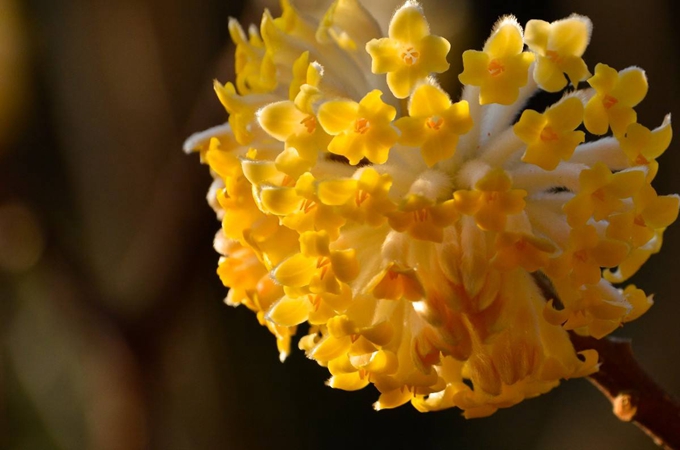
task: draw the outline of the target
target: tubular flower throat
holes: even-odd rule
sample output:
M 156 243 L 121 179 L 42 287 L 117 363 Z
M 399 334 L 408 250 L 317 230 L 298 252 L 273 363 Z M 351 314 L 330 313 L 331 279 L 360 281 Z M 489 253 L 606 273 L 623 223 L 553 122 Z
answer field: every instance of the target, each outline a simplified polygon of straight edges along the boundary
M 375 409 L 393 408 L 410 401 L 420 412 L 458 407 L 469 417 L 481 417 L 553 389 L 563 379 L 586 376 L 599 369 L 596 350 L 575 351 L 568 333 L 601 338 L 647 311 L 653 299 L 634 286 L 613 287 L 633 275 L 652 254 L 659 251 L 664 230 L 678 217 L 679 197 L 658 195 L 651 184 L 671 137 L 670 117 L 652 131 L 638 123 L 634 108 L 648 91 L 645 73 L 635 66 L 620 71 L 599 63 L 592 74 L 582 59 L 593 28 L 589 19 L 577 14 L 556 22 L 530 21 L 526 33 L 512 16 L 500 19 L 482 50 L 463 53 L 462 99 L 455 102 L 440 88 L 433 74 L 448 70 L 449 42 L 431 32 L 420 5 L 410 0 L 394 13 L 387 36 L 357 0 L 336 0 L 320 21 L 308 20 L 284 0 L 281 18 L 265 12 L 260 27 L 244 31 L 234 19 L 228 25 L 236 46 L 236 83 L 215 84 L 217 95 L 229 114 L 229 123 L 192 135 L 185 144 L 185 151 L 198 151 L 215 179 L 207 198 L 223 224 L 214 241 L 220 257 L 217 273 L 228 290 L 226 303 L 249 307 L 276 338 L 281 360 L 286 358 L 299 324 L 307 324 L 297 344 L 309 358 L 330 370 L 329 386 L 352 391 L 373 384 L 380 393 Z M 544 111 L 522 110 L 528 98 L 540 90 L 565 92 L 562 99 Z

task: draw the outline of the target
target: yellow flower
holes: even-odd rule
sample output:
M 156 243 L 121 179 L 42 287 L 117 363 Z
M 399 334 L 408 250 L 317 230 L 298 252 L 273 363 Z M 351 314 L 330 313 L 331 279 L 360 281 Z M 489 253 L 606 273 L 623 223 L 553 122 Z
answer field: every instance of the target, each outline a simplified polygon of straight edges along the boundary
M 592 217 L 596 221 L 606 219 L 609 215 L 626 207 L 623 200 L 632 197 L 642 189 L 645 179 L 643 172 L 635 169 L 612 173 L 604 163 L 598 162 L 590 169 L 583 170 L 580 174 L 579 179 L 580 188 L 578 194 L 565 203 L 564 208 L 569 224 L 574 227 L 584 224 Z
M 318 87 L 321 75 L 321 68 L 314 64 L 307 64 L 304 79 L 294 80 L 289 91 L 291 99 L 268 104 L 258 111 L 258 121 L 261 127 L 270 135 L 280 141 L 286 143 L 284 153 L 278 158 L 277 167 L 282 171 L 292 176 L 299 176 L 313 166 L 319 152 L 324 152 L 332 138 L 318 124 L 318 119 L 311 105 L 320 98 L 320 93 Z M 297 65 L 304 66 L 308 59 L 308 52 L 305 52 L 294 65 L 293 72 L 299 71 Z
M 445 93 L 438 87 L 428 84 L 423 84 L 414 91 L 408 107 L 409 116 L 400 118 L 394 125 L 401 130 L 400 142 L 405 145 L 416 147 L 420 147 L 423 159 L 428 166 L 432 166 L 438 162 L 452 157 L 455 151 L 459 136 L 468 132 L 473 125 L 469 115 L 469 107 L 466 100 L 453 104 Z
M 567 84 L 566 74 L 571 84 L 576 85 L 590 76 L 587 66 L 581 57 L 585 51 L 590 39 L 592 28 L 592 22 L 585 16 L 573 15 L 568 18 L 549 23 L 541 20 L 530 20 L 526 27 L 525 40 L 529 48 L 537 54 L 534 75 L 535 80 L 541 88 L 549 92 L 556 92 L 562 90 Z
M 662 125 L 651 131 L 643 125 L 636 123 L 629 125 L 624 136 L 618 138 L 621 148 L 628 158 L 630 164 L 636 166 L 646 166 L 648 170 L 647 179 L 650 183 L 654 178 L 658 170 L 658 163 L 655 159 L 663 154 L 670 144 L 672 137 L 672 131 L 670 118 L 670 114 L 664 118 Z
M 522 51 L 524 45 L 521 27 L 513 17 L 505 17 L 496 24 L 490 37 L 486 42 L 482 51 L 469 50 L 463 53 L 464 72 L 459 75 L 460 82 L 467 85 L 478 86 L 480 89 L 480 104 L 497 103 L 508 105 L 514 103 L 518 96 L 520 87 L 526 86 L 529 66 L 533 61 L 534 57 L 532 53 Z
M 444 228 L 454 223 L 458 217 L 458 213 L 455 206 L 453 199 L 437 204 L 431 200 L 414 194 L 407 196 L 400 206 L 398 211 L 394 211 L 387 215 L 390 225 L 395 231 L 408 233 L 413 239 L 427 240 L 435 242 L 442 242 Z
M 554 170 L 561 160 L 567 161 L 572 155 L 577 146 L 585 140 L 585 134 L 581 131 L 573 131 L 582 123 L 583 113 L 583 105 L 580 99 L 573 97 L 568 97 L 551 107 L 543 114 L 530 110 L 524 111 L 518 122 L 513 128 L 516 135 L 528 146 L 521 160 L 536 165 L 546 170 Z
M 600 338 L 643 314 L 653 301 L 637 287 L 616 288 L 661 248 L 663 231 L 677 219 L 680 197 L 658 195 L 651 184 L 672 134 L 669 117 L 653 131 L 637 123 L 633 108 L 647 91 L 643 71 L 635 68 L 618 72 L 599 64 L 589 82 L 595 89 L 570 93 L 542 113 L 522 110 L 525 100 L 541 88 L 552 91 L 583 81 L 588 72 L 581 58 L 590 35 L 590 20 L 579 15 L 552 23 L 530 21 L 525 42 L 534 53 L 524 51 L 523 31 L 513 18 L 501 19 L 481 52 L 464 52 L 463 100 L 454 103 L 430 75 L 447 69 L 448 42 L 431 34 L 421 8 L 411 1 L 395 12 L 386 38 L 377 23 L 356 0 L 336 0 L 318 25 L 303 19 L 286 0 L 279 19 L 265 12 L 260 30 L 247 36 L 233 20 L 229 26 L 237 46 L 236 85 L 215 83 L 216 93 L 229 114 L 229 123 L 195 134 L 185 142 L 186 151 L 197 151 L 215 179 L 207 197 L 222 224 L 214 243 L 219 253 L 218 276 L 229 289 L 227 304 L 247 306 L 276 338 L 281 360 L 286 358 L 299 325 L 307 324 L 297 346 L 330 372 L 329 387 L 353 391 L 371 384 L 380 392 L 375 409 L 393 408 L 409 402 L 420 412 L 459 407 L 467 417 L 481 417 L 548 391 L 565 379 L 589 375 L 598 369 L 598 354 L 592 349 L 576 353 L 568 331 Z M 577 129 L 583 120 L 589 131 L 604 134 L 611 125 L 614 135 L 584 143 L 585 134 Z M 547 296 L 537 280 L 553 286 L 554 295 Z
M 595 75 L 587 81 L 595 89 L 596 93 L 588 102 L 585 108 L 584 123 L 586 127 L 591 133 L 599 135 L 605 134 L 610 126 L 615 137 L 624 134 L 629 125 L 635 123 L 637 119 L 637 115 L 633 108 L 643 100 L 648 90 L 647 80 L 644 71 L 636 67 L 627 68 L 619 72 L 605 64 L 599 63 L 595 69 Z
M 647 251 L 652 248 L 657 251 L 657 237 L 660 241 L 660 234 L 677 219 L 680 199 L 677 195 L 659 196 L 651 185 L 647 184 L 633 197 L 634 207 L 624 212 L 609 216 L 609 224 L 606 232 L 606 236 L 629 244 L 633 250 L 627 259 L 623 261 L 623 267 L 618 267 L 626 271 L 625 279 L 633 275 L 640 266 L 636 267 L 629 265 L 643 254 L 652 254 Z
M 583 225 L 571 230 L 567 249 L 561 256 L 552 260 L 550 265 L 547 269 L 547 273 L 551 278 L 558 280 L 568 275 L 575 286 L 579 287 L 588 284 L 596 284 L 601 280 L 601 267 L 614 267 L 621 263 L 628 253 L 629 248 L 624 242 L 600 237 L 594 225 Z
M 332 100 L 321 105 L 318 112 L 319 122 L 327 133 L 334 136 L 328 147 L 329 152 L 346 157 L 351 165 L 357 165 L 364 157 L 373 163 L 382 164 L 387 160 L 389 151 L 397 139 L 397 133 L 390 125 L 396 114 L 395 108 L 381 101 L 382 92 L 375 90 L 368 93 L 359 103 L 348 100 Z
M 399 9 L 395 13 L 390 24 L 387 38 L 374 39 L 366 44 L 366 51 L 372 56 L 372 72 L 378 74 L 387 73 L 387 83 L 394 96 L 400 99 L 408 97 L 418 82 L 423 80 L 432 73 L 442 73 L 450 68 L 446 58 L 451 46 L 447 40 L 439 36 L 430 35 L 429 26 L 419 5 L 414 1 L 409 0 Z
M 504 231 L 508 215 L 521 213 L 525 205 L 523 198 L 527 195 L 526 191 L 519 189 L 511 189 L 512 183 L 508 175 L 501 169 L 495 169 L 490 171 L 476 183 L 474 190 L 459 190 L 454 192 L 455 205 L 461 213 L 473 216 L 478 226 L 483 230 Z
M 497 235 L 495 244 L 497 249 L 496 253 L 492 261 L 493 266 L 501 270 L 511 270 L 520 266 L 530 273 L 546 267 L 549 263 L 551 254 L 555 252 L 556 248 L 546 239 L 542 239 L 532 235 L 516 232 L 504 232 Z

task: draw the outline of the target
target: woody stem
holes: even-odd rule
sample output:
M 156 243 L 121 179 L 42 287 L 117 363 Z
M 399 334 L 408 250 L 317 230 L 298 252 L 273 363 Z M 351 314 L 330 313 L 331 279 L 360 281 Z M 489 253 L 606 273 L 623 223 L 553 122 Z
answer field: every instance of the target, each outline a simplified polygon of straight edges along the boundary
M 598 352 L 600 365 L 598 371 L 588 377 L 588 380 L 606 396 L 612 404 L 614 414 L 622 421 L 632 422 L 646 433 L 658 445 L 665 449 L 680 450 L 680 403 L 658 385 L 644 370 L 634 356 L 630 340 L 613 337 L 604 338 L 599 340 L 588 336 L 581 336 L 570 330 L 569 335 L 576 351 L 594 349 Z M 534 276 L 534 280 L 543 293 L 546 299 L 553 299 L 555 304 L 562 304 L 548 278 L 537 272 Z
M 599 340 L 570 333 L 570 337 L 576 350 L 594 349 L 598 352 L 601 364 L 598 372 L 587 377 L 612 403 L 614 414 L 623 421 L 631 421 L 646 433 L 658 445 L 666 449 L 680 449 L 680 404 L 660 387 L 644 370 L 635 358 L 630 340 L 612 337 Z

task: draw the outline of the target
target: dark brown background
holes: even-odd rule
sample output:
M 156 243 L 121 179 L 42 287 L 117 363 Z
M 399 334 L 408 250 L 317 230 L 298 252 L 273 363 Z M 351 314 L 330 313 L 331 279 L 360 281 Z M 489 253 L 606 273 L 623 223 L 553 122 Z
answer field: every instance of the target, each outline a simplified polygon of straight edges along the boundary
M 227 118 L 211 91 L 212 77 L 224 82 L 234 78 L 227 26 L 228 15 L 255 22 L 265 2 L 251 3 L 223 0 L 0 0 L 0 358 L 0 448 L 128 450 L 360 448 L 651 449 L 656 447 L 632 425 L 620 423 L 611 415 L 609 404 L 584 380 L 569 381 L 549 394 L 484 419 L 465 421 L 456 410 L 421 415 L 409 406 L 377 413 L 370 408 L 378 394 L 371 388 L 349 394 L 323 386 L 328 373 L 296 350 L 285 364 L 279 363 L 274 340 L 247 309 L 223 306 L 225 291 L 215 274 L 217 257 L 210 245 L 218 225 L 204 200 L 211 177 L 195 156 L 183 156 L 180 144 L 190 133 L 222 122 Z M 460 50 L 480 47 L 497 17 L 514 12 L 523 24 L 530 18 L 554 20 L 575 12 L 590 16 L 596 27 L 585 58 L 591 68 L 600 60 L 620 69 L 633 64 L 647 69 L 651 91 L 639 109 L 640 121 L 652 128 L 680 105 L 678 44 L 680 12 L 672 0 L 558 0 L 541 2 L 424 0 L 434 31 L 452 40 L 452 74 L 460 73 Z M 657 303 L 647 315 L 617 333 L 633 337 L 640 361 L 669 392 L 680 395 L 680 304 L 677 293 L 680 226 L 666 232 L 666 245 L 632 281 L 657 296 Z M 676 141 L 661 159 L 661 171 L 655 185 L 660 193 L 678 192 L 679 146 Z M 373 1 L 371 8 L 389 13 L 394 6 Z M 449 79 L 453 95 L 459 88 Z

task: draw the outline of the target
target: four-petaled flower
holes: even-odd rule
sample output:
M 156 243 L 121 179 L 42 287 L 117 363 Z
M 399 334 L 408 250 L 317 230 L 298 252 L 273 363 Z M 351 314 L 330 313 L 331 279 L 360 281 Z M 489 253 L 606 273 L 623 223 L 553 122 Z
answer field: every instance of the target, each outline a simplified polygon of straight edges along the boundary
M 515 133 L 527 146 L 525 153 L 522 157 L 522 161 L 536 165 L 546 170 L 554 170 L 561 160 L 565 161 L 569 159 L 578 145 L 585 141 L 585 134 L 581 131 L 573 131 L 581 124 L 583 117 L 583 105 L 580 99 L 573 97 L 568 97 L 555 105 L 549 108 L 542 114 L 532 110 L 525 110 L 517 123 L 513 127 Z
M 409 116 L 403 117 L 396 121 L 395 125 L 401 132 L 400 143 L 406 145 L 420 148 L 423 159 L 427 165 L 431 167 L 438 162 L 452 157 L 455 151 L 459 136 L 468 132 L 473 126 L 469 113 L 469 107 L 467 102 L 463 101 L 453 104 L 447 95 L 439 87 L 428 84 L 423 84 L 414 91 L 408 107 Z
M 612 239 L 601 237 L 594 225 L 582 225 L 572 229 L 570 234 L 568 250 L 558 257 L 552 260 L 546 269 L 546 273 L 554 279 L 558 279 L 568 276 L 574 286 L 593 285 L 599 283 L 601 279 L 601 267 L 609 268 L 614 267 L 621 263 L 628 254 L 629 248 L 626 243 Z
M 605 219 L 612 213 L 620 211 L 624 206 L 623 199 L 630 198 L 642 189 L 645 182 L 645 175 L 643 171 L 635 169 L 631 169 L 615 173 L 612 173 L 604 163 L 599 162 L 590 169 L 582 170 L 579 179 L 580 188 L 578 193 L 564 205 L 564 212 L 566 213 L 568 222 L 573 228 L 585 224 L 591 216 L 597 221 Z
M 411 194 L 403 201 L 398 210 L 392 212 L 387 215 L 390 225 L 395 231 L 407 233 L 415 239 L 437 242 L 443 242 L 443 232 L 444 228 L 454 223 L 458 217 L 458 213 L 455 206 L 453 199 L 437 204 L 433 201 L 417 195 Z
M 537 53 L 534 79 L 541 88 L 549 92 L 557 92 L 563 89 L 567 84 L 566 74 L 570 83 L 575 86 L 589 77 L 590 73 L 582 57 L 589 42 L 592 29 L 592 22 L 586 16 L 574 15 L 567 18 L 550 23 L 540 20 L 530 20 L 527 24 L 525 32 L 525 40 L 529 49 Z
M 637 115 L 633 108 L 643 100 L 648 90 L 646 75 L 642 69 L 635 67 L 630 67 L 619 72 L 605 64 L 600 63 L 595 68 L 595 75 L 586 81 L 595 89 L 596 93 L 586 104 L 584 115 L 584 123 L 588 131 L 597 135 L 606 134 L 610 126 L 614 136 L 619 136 L 626 132 L 627 127 L 637 121 Z
M 519 95 L 519 89 L 527 84 L 528 70 L 535 57 L 531 52 L 523 52 L 524 43 L 521 28 L 513 17 L 505 17 L 496 24 L 489 39 L 485 43 L 482 51 L 468 50 L 463 53 L 463 59 L 464 71 L 459 76 L 460 81 L 464 84 L 480 87 L 479 104 L 499 103 L 505 105 L 513 104 Z
M 366 51 L 372 56 L 372 72 L 378 74 L 387 73 L 387 83 L 394 96 L 401 99 L 408 97 L 418 82 L 422 81 L 431 73 L 442 73 L 450 68 L 446 58 L 451 46 L 447 40 L 439 36 L 430 35 L 429 26 L 419 5 L 414 1 L 408 1 L 399 9 L 395 13 L 388 30 L 389 37 L 369 41 L 366 46 Z
M 630 124 L 627 129 L 625 135 L 619 138 L 620 146 L 628 158 L 631 164 L 653 166 L 651 172 L 655 176 L 658 165 L 656 159 L 664 153 L 669 146 L 672 138 L 672 131 L 670 119 L 670 114 L 664 118 L 662 125 L 653 130 L 649 130 L 646 126 L 636 123 Z
M 524 198 L 528 193 L 520 189 L 512 189 L 512 183 L 508 175 L 500 167 L 491 170 L 475 184 L 474 190 L 459 190 L 454 193 L 456 207 L 461 213 L 473 216 L 478 226 L 483 230 L 504 231 L 508 215 L 518 214 L 523 210 L 525 205 Z
M 646 185 L 633 197 L 634 207 L 631 211 L 610 215 L 607 236 L 628 243 L 634 248 L 642 247 L 653 239 L 659 230 L 663 230 L 677 219 L 680 199 L 677 195 L 659 196 L 651 185 Z
M 327 148 L 329 152 L 346 157 L 351 165 L 357 165 L 364 157 L 375 164 L 382 164 L 387 160 L 390 149 L 398 138 L 397 131 L 390 125 L 396 114 L 395 108 L 385 103 L 381 100 L 382 93 L 377 89 L 368 93 L 359 103 L 348 100 L 331 100 L 319 106 L 318 117 L 319 123 L 328 134 L 334 136 Z

